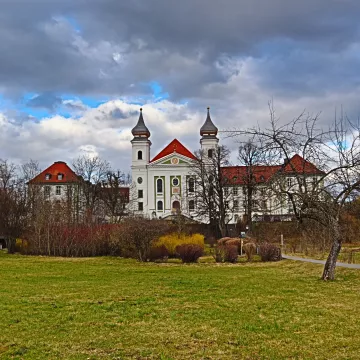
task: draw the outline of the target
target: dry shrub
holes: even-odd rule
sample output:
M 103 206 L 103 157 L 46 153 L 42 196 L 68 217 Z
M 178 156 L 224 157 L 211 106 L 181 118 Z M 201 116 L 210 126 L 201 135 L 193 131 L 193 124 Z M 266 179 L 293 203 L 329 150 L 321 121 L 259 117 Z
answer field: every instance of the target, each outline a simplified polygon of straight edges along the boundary
M 273 244 L 269 243 L 262 243 L 259 247 L 259 254 L 263 262 L 273 261 L 277 261 L 281 260 L 281 249 Z
M 203 255 L 203 249 L 204 248 L 199 245 L 195 244 L 181 244 L 183 245 L 178 245 L 176 248 L 176 252 L 181 259 L 183 263 L 193 263 L 197 262 L 199 258 Z
M 159 246 L 153 247 L 150 249 L 149 260 L 152 261 L 159 261 L 157 260 L 163 261 L 167 261 L 169 254 L 165 246 L 163 245 Z
M 218 246 L 219 245 L 224 245 L 227 241 L 231 239 L 230 237 L 224 237 L 220 239 L 217 241 Z
M 252 242 L 250 242 L 245 244 L 244 244 L 242 248 L 246 255 L 247 259 L 247 261 L 252 261 L 253 257 L 256 253 L 256 244 Z
M 188 235 L 184 234 L 172 233 L 167 235 L 162 236 L 154 242 L 154 246 L 165 246 L 170 256 L 176 256 L 176 250 L 178 246 L 185 244 L 190 244 L 197 245 L 204 249 L 204 236 L 201 234 Z
M 238 256 L 239 254 L 237 245 L 232 245 L 227 243 L 223 245 L 218 245 L 213 253 L 213 256 L 216 262 L 221 263 L 228 262 L 233 263 L 237 262 Z

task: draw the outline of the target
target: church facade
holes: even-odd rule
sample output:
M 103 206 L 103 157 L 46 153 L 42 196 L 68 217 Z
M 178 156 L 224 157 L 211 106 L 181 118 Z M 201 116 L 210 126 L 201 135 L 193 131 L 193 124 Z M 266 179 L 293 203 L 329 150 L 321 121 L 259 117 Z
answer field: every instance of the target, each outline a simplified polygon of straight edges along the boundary
M 196 159 L 195 155 L 184 146 L 179 140 L 175 139 L 168 144 L 162 151 L 152 158 L 150 151 L 151 147 L 150 132 L 145 124 L 141 108 L 138 122 L 132 130 L 133 137 L 132 142 L 132 162 L 131 169 L 134 188 L 131 192 L 131 201 L 134 212 L 139 215 L 144 215 L 151 218 L 166 218 L 179 212 L 186 217 L 201 221 L 201 219 L 196 219 L 195 185 L 191 170 L 192 164 Z M 219 140 L 217 137 L 218 130 L 211 120 L 209 110 L 205 123 L 200 130 L 201 137 L 200 142 L 202 151 L 209 153 L 218 145 Z

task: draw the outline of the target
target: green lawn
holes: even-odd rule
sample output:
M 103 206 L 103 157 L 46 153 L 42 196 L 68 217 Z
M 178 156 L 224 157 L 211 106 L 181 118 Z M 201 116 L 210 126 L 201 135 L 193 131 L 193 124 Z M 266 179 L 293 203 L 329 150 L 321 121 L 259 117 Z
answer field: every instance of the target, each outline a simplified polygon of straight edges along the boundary
M 337 281 L 326 283 L 319 280 L 322 268 L 318 265 L 286 261 L 268 264 L 261 263 L 230 265 L 202 264 L 192 265 L 170 264 L 140 264 L 134 261 L 115 258 L 96 258 L 76 259 L 12 256 L 0 252 L 0 359 L 360 359 L 360 270 L 337 269 Z

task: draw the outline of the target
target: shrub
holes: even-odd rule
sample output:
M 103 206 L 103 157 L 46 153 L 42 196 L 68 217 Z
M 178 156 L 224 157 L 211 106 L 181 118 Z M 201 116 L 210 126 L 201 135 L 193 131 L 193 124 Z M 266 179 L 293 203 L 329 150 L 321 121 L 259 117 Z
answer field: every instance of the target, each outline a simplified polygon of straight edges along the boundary
M 152 247 L 150 250 L 149 259 L 150 261 L 163 260 L 161 261 L 167 260 L 167 259 L 169 256 L 169 254 L 165 246 L 163 245 L 159 246 Z
M 236 245 L 226 243 L 225 245 L 218 245 L 216 248 L 213 256 L 216 262 L 220 263 L 229 262 L 233 263 L 237 262 L 238 256 L 238 246 Z
M 217 241 L 218 245 L 224 245 L 227 241 L 231 239 L 230 237 L 224 237 L 222 238 Z
M 228 262 L 233 263 L 237 262 L 238 256 L 238 247 L 239 246 L 226 243 L 225 246 L 225 261 Z
M 249 242 L 249 243 L 244 244 L 242 248 L 246 255 L 247 259 L 247 261 L 252 261 L 253 256 L 256 252 L 256 246 L 253 242 Z
M 176 248 L 176 252 L 181 259 L 183 263 L 193 263 L 197 262 L 199 258 L 203 255 L 203 247 L 199 245 L 195 244 L 181 244 L 183 245 L 178 245 Z
M 280 248 L 273 244 L 269 243 L 262 243 L 259 248 L 259 254 L 261 258 L 261 260 L 265 262 L 268 261 L 277 261 L 281 260 L 281 252 Z
M 188 244 L 199 245 L 204 250 L 204 236 L 200 234 L 186 235 L 184 234 L 172 233 L 167 235 L 161 236 L 156 242 L 155 240 L 154 246 L 160 246 L 164 245 L 168 252 L 170 256 L 176 256 L 176 249 L 179 245 Z

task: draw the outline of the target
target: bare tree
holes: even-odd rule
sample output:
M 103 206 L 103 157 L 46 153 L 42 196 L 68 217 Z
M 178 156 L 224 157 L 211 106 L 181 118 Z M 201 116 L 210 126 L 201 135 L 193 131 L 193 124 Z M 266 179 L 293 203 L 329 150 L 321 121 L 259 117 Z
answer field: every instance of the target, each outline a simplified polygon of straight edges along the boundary
M 215 226 L 218 228 L 222 236 L 226 236 L 227 230 L 227 225 L 232 218 L 233 214 L 233 207 L 232 194 L 228 190 L 227 178 L 225 177 L 222 168 L 229 165 L 229 150 L 224 146 L 217 146 L 211 153 L 211 158 L 207 153 L 200 151 L 196 152 L 197 159 L 191 167 L 191 177 L 194 182 L 195 206 L 194 211 L 195 215 Z
M 129 176 L 121 171 L 111 171 L 107 173 L 107 179 L 101 183 L 101 192 L 100 196 L 105 217 L 108 218 L 111 223 L 119 223 L 126 214 L 126 206 L 129 202 L 129 187 L 125 186 L 128 180 Z
M 360 151 L 359 124 L 352 123 L 343 115 L 335 120 L 331 127 L 325 130 L 319 126 L 319 119 L 317 115 L 313 117 L 304 113 L 295 119 L 283 125 L 276 117 L 271 103 L 270 105 L 270 124 L 266 127 L 257 126 L 247 130 L 238 132 L 244 135 L 249 135 L 266 146 L 265 160 L 268 165 L 278 164 L 284 160 L 283 164 L 272 178 L 271 187 L 280 202 L 287 201 L 292 210 L 294 218 L 300 223 L 305 219 L 312 219 L 331 231 L 333 239 L 331 248 L 322 275 L 323 280 L 334 280 L 336 263 L 342 244 L 342 239 L 340 218 L 345 205 L 348 201 L 359 194 L 360 186 Z
M 101 184 L 107 180 L 107 175 L 110 171 L 110 166 L 109 162 L 98 157 L 93 157 L 82 155 L 73 161 L 73 166 L 76 173 L 79 176 L 83 179 L 82 186 L 82 196 L 84 199 L 84 204 L 86 209 L 85 213 L 88 220 L 92 220 L 96 212 L 100 197 L 101 189 Z

